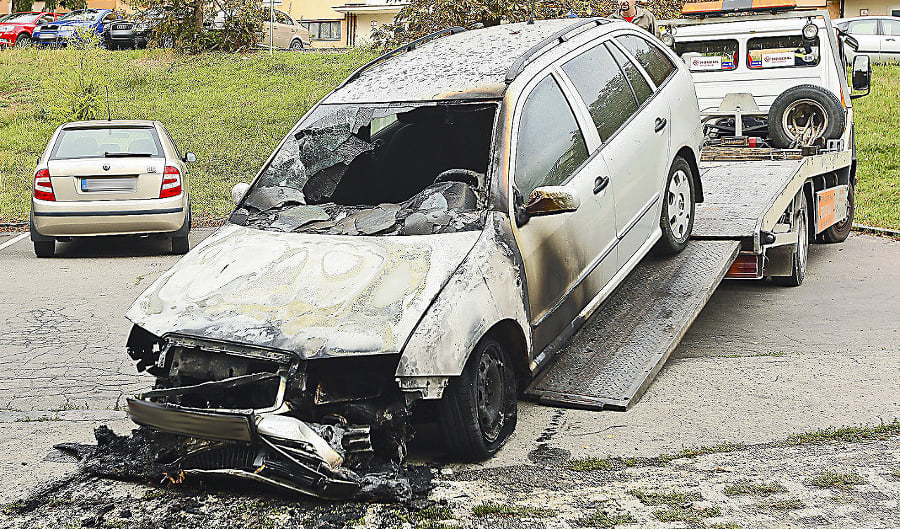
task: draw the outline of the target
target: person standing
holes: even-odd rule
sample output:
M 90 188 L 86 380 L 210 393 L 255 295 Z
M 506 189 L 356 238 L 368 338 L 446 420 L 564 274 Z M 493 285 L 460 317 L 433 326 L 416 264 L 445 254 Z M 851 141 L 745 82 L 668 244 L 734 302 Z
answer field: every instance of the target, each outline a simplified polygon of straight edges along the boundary
M 621 19 L 634 24 L 648 31 L 658 38 L 660 35 L 655 16 L 648 10 L 636 5 L 634 0 L 619 0 L 618 7 L 608 18 Z

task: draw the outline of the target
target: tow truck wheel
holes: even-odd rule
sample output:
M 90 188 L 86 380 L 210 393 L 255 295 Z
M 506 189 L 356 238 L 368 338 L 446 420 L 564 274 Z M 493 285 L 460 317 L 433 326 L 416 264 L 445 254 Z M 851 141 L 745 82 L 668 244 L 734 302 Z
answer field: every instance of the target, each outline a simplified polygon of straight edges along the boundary
M 690 165 L 682 157 L 676 157 L 673 163 L 668 176 L 663 196 L 660 224 L 663 235 L 654 248 L 656 253 L 664 255 L 679 253 L 687 244 L 691 234 L 694 221 L 695 205 L 694 182 Z
M 768 116 L 770 138 L 777 148 L 798 148 L 804 145 L 812 145 L 823 140 L 840 138 L 846 126 L 846 118 L 844 109 L 837 97 L 827 89 L 812 84 L 803 84 L 788 89 L 781 93 L 771 105 Z
M 793 256 L 792 272 L 790 276 L 773 276 L 772 279 L 775 284 L 783 286 L 799 286 L 804 281 L 807 265 L 808 249 L 809 245 L 808 222 L 806 200 L 802 199 L 800 210 L 797 212 L 796 225 L 798 237 Z
M 847 197 L 848 203 L 848 214 L 846 219 L 833 225 L 822 232 L 821 236 L 821 240 L 826 243 L 839 243 L 845 241 L 848 237 L 852 229 L 852 225 L 855 211 L 855 187 L 852 183 L 848 188 L 848 193 Z
M 494 454 L 507 440 L 515 428 L 517 417 L 516 379 L 513 365 L 505 347 L 494 338 L 485 337 L 475 347 L 461 375 L 450 382 L 439 405 L 439 421 L 448 452 L 455 458 L 465 460 L 483 460 Z

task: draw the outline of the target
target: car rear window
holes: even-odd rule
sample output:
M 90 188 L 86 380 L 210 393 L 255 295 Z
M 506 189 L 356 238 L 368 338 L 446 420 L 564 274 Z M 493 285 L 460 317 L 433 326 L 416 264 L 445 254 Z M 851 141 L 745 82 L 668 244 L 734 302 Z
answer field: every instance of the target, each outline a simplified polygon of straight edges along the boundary
M 820 58 L 818 37 L 811 40 L 804 39 L 801 35 L 786 35 L 788 36 L 765 37 L 753 38 L 748 41 L 748 67 L 754 69 L 789 67 L 810 67 L 818 65 Z
M 731 39 L 718 39 L 714 40 L 675 42 L 675 50 L 691 71 L 729 71 L 737 68 L 739 60 L 739 44 L 737 40 Z
M 135 155 L 157 157 L 162 156 L 162 149 L 154 128 L 136 128 L 116 127 L 114 128 L 81 128 L 65 129 L 60 133 L 51 155 L 51 159 L 69 159 Z

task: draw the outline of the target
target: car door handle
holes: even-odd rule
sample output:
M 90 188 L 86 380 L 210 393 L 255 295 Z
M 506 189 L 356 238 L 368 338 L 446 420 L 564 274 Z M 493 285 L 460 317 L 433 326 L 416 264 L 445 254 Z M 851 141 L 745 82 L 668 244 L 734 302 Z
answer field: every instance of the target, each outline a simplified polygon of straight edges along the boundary
M 655 121 L 655 125 L 654 129 L 657 133 L 664 129 L 668 121 L 664 118 L 658 117 Z
M 884 40 L 888 41 L 895 41 L 895 39 L 891 38 L 889 38 Z
M 596 179 L 594 184 L 593 193 L 598 194 L 604 190 L 608 185 L 610 181 L 609 177 L 605 176 L 601 176 Z

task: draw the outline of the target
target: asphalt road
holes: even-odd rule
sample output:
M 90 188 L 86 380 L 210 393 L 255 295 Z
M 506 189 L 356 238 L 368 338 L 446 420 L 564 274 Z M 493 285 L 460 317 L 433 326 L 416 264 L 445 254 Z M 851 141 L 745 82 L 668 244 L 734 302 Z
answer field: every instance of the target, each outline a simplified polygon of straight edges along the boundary
M 519 404 L 519 425 L 513 438 L 497 456 L 482 465 L 467 465 L 457 471 L 525 464 L 540 444 L 575 457 L 586 455 L 651 456 L 688 447 L 731 441 L 751 444 L 782 439 L 787 435 L 832 426 L 871 424 L 900 417 L 898 318 L 900 309 L 900 242 L 855 233 L 845 244 L 810 247 L 809 273 L 803 286 L 791 290 L 762 282 L 730 282 L 722 284 L 642 400 L 627 412 L 588 412 L 548 408 L 524 402 Z M 69 441 L 91 442 L 93 426 L 103 423 L 124 434 L 131 426 L 120 407 L 125 396 L 151 385 L 150 376 L 138 375 L 123 348 L 130 326 L 122 315 L 137 295 L 179 258 L 165 253 L 168 243 L 154 240 L 107 239 L 58 245 L 58 259 L 36 259 L 27 238 L 0 250 L 0 387 L 0 503 L 22 497 L 31 488 L 74 468 L 74 463 L 51 448 L 54 443 Z M 211 232 L 196 231 L 191 237 L 194 244 Z M 420 459 L 434 456 L 421 449 L 411 455 Z M 0 234 L 1 247 L 17 234 Z

